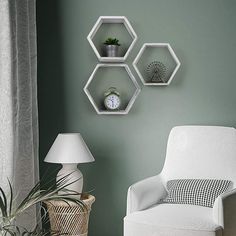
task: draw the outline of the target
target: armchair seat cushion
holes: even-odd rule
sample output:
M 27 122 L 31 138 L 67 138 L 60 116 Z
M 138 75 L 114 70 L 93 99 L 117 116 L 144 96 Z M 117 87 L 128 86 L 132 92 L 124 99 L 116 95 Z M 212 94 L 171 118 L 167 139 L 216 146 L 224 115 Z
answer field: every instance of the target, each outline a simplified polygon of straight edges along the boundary
M 138 211 L 128 215 L 124 219 L 124 227 L 125 235 L 134 236 L 222 236 L 222 230 L 221 226 L 217 225 L 213 222 L 213 216 L 212 208 L 205 207 L 192 205 L 172 204 L 158 204 L 146 210 Z

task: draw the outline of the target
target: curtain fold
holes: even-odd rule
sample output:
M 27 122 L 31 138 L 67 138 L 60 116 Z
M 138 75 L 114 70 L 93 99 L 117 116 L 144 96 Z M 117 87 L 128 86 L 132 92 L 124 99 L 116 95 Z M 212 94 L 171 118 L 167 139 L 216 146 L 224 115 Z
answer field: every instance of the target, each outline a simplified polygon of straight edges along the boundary
M 37 59 L 36 36 L 36 4 L 35 0 L 0 0 L 0 94 L 0 157 L 1 161 L 0 168 L 0 176 L 1 186 L 6 187 L 8 177 L 13 184 L 14 190 L 18 195 L 19 202 L 29 191 L 38 179 L 38 120 L 37 97 Z M 25 216 L 18 219 L 18 224 L 30 229 L 36 224 L 36 209 L 31 209 Z

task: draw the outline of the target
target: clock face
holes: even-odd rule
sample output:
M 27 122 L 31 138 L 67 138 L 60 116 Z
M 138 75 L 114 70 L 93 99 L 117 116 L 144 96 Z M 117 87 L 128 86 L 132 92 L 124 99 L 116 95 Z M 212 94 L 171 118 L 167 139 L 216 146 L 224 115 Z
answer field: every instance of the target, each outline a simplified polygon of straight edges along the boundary
M 119 96 L 118 96 L 114 94 L 111 94 L 107 96 L 104 101 L 104 104 L 107 109 L 112 110 L 118 109 L 120 106 L 120 102 L 121 104 L 120 100 Z

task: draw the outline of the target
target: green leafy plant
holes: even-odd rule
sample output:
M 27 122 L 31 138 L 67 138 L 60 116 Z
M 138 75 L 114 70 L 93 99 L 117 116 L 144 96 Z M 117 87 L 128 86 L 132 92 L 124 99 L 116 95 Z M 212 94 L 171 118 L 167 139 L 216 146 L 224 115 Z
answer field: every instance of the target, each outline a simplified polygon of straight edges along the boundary
M 22 226 L 15 225 L 16 218 L 21 216 L 28 209 L 36 204 L 40 204 L 41 208 L 43 202 L 53 200 L 58 200 L 63 201 L 67 203 L 72 202 L 77 204 L 81 206 L 84 211 L 88 210 L 83 201 L 77 197 L 82 194 L 74 191 L 68 190 L 67 187 L 77 181 L 77 180 L 68 183 L 69 174 L 63 177 L 56 181 L 52 180 L 48 181 L 46 184 L 40 181 L 35 185 L 24 199 L 15 207 L 16 199 L 13 195 L 13 189 L 11 184 L 8 180 L 10 192 L 8 198 L 7 195 L 0 186 L 0 235 L 4 236 L 8 235 L 15 236 L 36 236 L 55 235 L 59 235 L 54 232 L 50 232 L 40 229 L 39 225 L 36 225 L 34 229 L 31 232 Z M 40 220 L 44 219 L 47 212 L 44 208 L 45 213 Z
M 109 38 L 111 37 L 107 38 L 107 40 L 103 43 L 106 45 L 115 45 L 119 46 L 122 44 L 119 44 L 119 40 L 115 38 Z

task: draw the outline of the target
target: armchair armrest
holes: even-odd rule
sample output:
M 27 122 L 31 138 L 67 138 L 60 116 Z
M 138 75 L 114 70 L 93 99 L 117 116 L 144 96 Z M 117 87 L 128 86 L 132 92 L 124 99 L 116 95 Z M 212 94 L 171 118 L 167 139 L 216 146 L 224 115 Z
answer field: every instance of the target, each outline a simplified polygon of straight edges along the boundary
M 136 211 L 143 210 L 155 204 L 167 194 L 166 190 L 162 182 L 161 176 L 157 174 L 157 176 L 150 177 L 141 181 L 138 182 L 130 186 L 128 190 L 127 201 L 127 215 L 131 213 Z
M 230 236 L 235 234 L 236 230 L 236 189 L 232 189 L 232 190 L 226 192 L 220 195 L 216 200 L 213 207 L 213 218 L 215 223 L 219 225 L 221 225 L 224 230 L 224 235 L 226 236 Z

